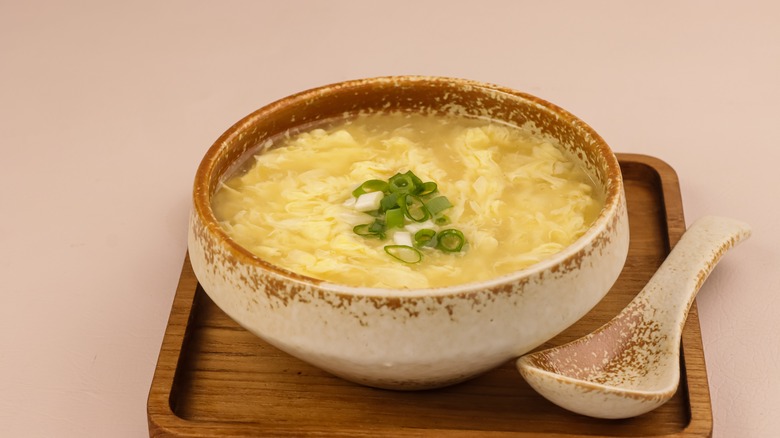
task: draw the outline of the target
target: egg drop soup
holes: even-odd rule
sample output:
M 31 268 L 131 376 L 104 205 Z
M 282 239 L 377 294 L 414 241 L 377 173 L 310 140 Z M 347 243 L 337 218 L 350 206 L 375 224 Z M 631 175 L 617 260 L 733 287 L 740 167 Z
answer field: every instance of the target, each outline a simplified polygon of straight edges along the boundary
M 433 288 L 485 280 L 526 268 L 564 249 L 586 232 L 603 208 L 604 194 L 577 163 L 552 141 L 531 130 L 487 120 L 452 116 L 395 113 L 365 115 L 303 132 L 274 137 L 272 148 L 254 156 L 241 170 L 222 183 L 213 197 L 213 211 L 224 230 L 235 242 L 264 260 L 293 272 L 335 283 L 360 287 L 405 288 Z M 435 182 L 437 193 L 447 198 L 450 206 L 436 217 L 385 230 L 382 238 L 356 234 L 356 227 L 382 218 L 355 208 L 354 190 L 367 180 L 386 180 L 409 171 L 425 182 Z M 422 228 L 439 233 L 454 228 L 463 234 L 464 244 L 457 252 L 442 251 L 431 245 L 419 245 L 403 236 L 412 236 Z M 390 255 L 386 247 L 399 244 L 399 239 L 422 257 L 407 263 Z

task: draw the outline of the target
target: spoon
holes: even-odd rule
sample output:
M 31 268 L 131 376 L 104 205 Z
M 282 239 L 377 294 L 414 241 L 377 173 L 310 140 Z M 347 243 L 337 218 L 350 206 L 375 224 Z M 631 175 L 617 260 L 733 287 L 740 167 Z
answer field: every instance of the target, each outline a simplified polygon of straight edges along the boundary
M 638 295 L 613 319 L 589 335 L 566 344 L 523 356 L 516 361 L 517 368 L 529 385 L 547 399 L 565 409 L 591 417 L 615 419 L 638 416 L 659 407 L 674 395 L 680 380 L 680 347 L 682 331 L 688 312 L 699 289 L 721 257 L 726 251 L 748 237 L 751 232 L 748 225 L 733 219 L 708 216 L 700 219 L 690 226 L 657 271 Z

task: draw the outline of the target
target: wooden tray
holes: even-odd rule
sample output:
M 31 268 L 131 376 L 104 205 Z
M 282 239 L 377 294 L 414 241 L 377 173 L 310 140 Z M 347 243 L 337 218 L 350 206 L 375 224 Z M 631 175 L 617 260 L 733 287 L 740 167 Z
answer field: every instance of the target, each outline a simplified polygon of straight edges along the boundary
M 317 436 L 373 437 L 378 436 L 478 436 L 561 437 L 584 436 L 712 436 L 712 415 L 696 304 L 692 307 L 684 332 L 681 386 L 672 400 L 653 412 L 629 420 L 598 420 L 570 413 L 546 401 L 529 387 L 516 371 L 513 361 L 479 378 L 448 388 L 418 392 L 399 392 L 369 388 L 343 381 L 275 349 L 237 325 L 220 310 L 201 289 L 186 258 L 149 395 L 147 408 L 150 437 Z M 610 319 L 635 296 L 679 239 L 685 228 L 678 178 L 672 168 L 658 159 L 640 155 L 619 154 L 626 186 L 631 234 L 630 254 L 619 280 L 601 303 L 577 323 L 542 347 L 556 345 L 586 334 Z

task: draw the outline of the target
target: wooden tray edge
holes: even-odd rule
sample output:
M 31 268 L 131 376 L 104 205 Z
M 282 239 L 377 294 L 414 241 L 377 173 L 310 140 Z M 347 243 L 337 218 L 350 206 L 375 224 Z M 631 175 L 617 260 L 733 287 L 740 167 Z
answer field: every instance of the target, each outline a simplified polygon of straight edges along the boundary
M 177 433 L 190 427 L 190 423 L 176 415 L 171 404 L 171 396 L 174 391 L 174 380 L 180 361 L 184 358 L 183 350 L 188 332 L 187 328 L 193 315 L 192 306 L 197 285 L 192 270 L 188 254 L 185 254 L 182 271 L 175 294 L 152 381 L 147 402 L 147 417 L 150 437 L 168 437 L 183 436 Z

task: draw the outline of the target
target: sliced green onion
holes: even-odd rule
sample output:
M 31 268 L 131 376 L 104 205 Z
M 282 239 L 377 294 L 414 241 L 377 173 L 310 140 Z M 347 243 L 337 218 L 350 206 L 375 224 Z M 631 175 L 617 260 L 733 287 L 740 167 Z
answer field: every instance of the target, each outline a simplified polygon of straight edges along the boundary
M 438 196 L 425 203 L 425 206 L 429 213 L 434 216 L 443 211 L 453 206 L 446 196 Z
M 353 232 L 358 235 L 365 237 L 377 237 L 375 233 L 371 232 L 369 228 L 370 228 L 371 224 L 365 223 L 367 224 L 361 224 L 354 227 L 353 228 Z
M 419 263 L 422 259 L 422 253 L 415 248 L 405 245 L 388 245 L 384 247 L 385 252 L 400 261 L 408 264 L 412 264 Z
M 418 231 L 414 234 L 414 240 L 415 246 L 420 247 L 428 245 L 433 239 L 436 233 L 433 229 L 429 229 L 425 228 L 427 229 L 422 229 Z
M 369 231 L 373 233 L 383 239 L 387 236 L 385 236 L 386 227 L 385 223 L 378 218 L 369 226 Z
M 419 194 L 423 185 L 423 184 L 422 180 L 418 177 L 410 170 L 405 173 L 406 177 L 407 176 L 411 179 L 414 185 L 414 186 L 413 190 L 415 194 Z
M 379 191 L 384 192 L 388 187 L 388 183 L 384 181 L 376 179 L 372 179 L 364 182 L 352 192 L 353 197 L 358 197 L 363 194 L 371 192 L 375 192 Z
M 465 243 L 465 237 L 461 231 L 454 229 L 447 229 L 439 232 L 438 236 L 437 249 L 447 252 L 460 252 Z
M 400 208 L 393 208 L 385 212 L 385 224 L 387 229 L 398 228 L 403 228 L 405 220 L 404 217 L 404 211 Z
M 368 238 L 386 239 L 388 232 L 393 233 L 394 244 L 384 246 L 385 251 L 399 261 L 411 264 L 420 262 L 424 256 L 417 248 L 434 247 L 445 252 L 453 253 L 461 251 L 467 243 L 462 232 L 456 229 L 447 229 L 437 233 L 433 227 L 449 224 L 451 218 L 441 213 L 454 206 L 447 197 L 438 195 L 438 185 L 432 181 L 424 182 L 410 170 L 403 173 L 397 173 L 386 181 L 375 179 L 365 181 L 352 192 L 355 199 L 355 209 L 361 211 L 374 218 L 373 222 L 354 226 L 353 230 L 356 234 Z M 428 220 L 432 220 L 435 226 Z
M 407 195 L 399 197 L 399 204 L 406 217 L 415 222 L 423 222 L 430 218 L 430 214 L 426 208 L 424 203 L 419 197 L 412 195 Z
M 426 182 L 422 184 L 418 194 L 420 196 L 425 196 L 433 193 L 437 191 L 438 187 L 436 183 L 434 182 Z
M 392 192 L 403 194 L 410 193 L 414 192 L 416 186 L 412 177 L 408 174 L 401 174 L 399 173 L 390 178 L 388 182 L 388 189 Z
M 375 237 L 381 239 L 385 239 L 385 224 L 380 219 L 376 219 L 373 223 L 360 224 L 352 228 L 354 233 L 363 237 Z
M 437 225 L 445 225 L 449 223 L 450 221 L 449 217 L 445 215 L 439 215 L 434 219 L 434 223 Z
M 359 195 L 356 199 L 353 208 L 358 211 L 364 212 L 377 210 L 380 206 L 381 200 L 384 196 L 384 192 L 370 192 Z
M 388 195 L 384 196 L 380 202 L 380 211 L 385 211 L 393 209 L 399 207 L 398 200 L 399 196 L 398 193 L 391 193 Z

